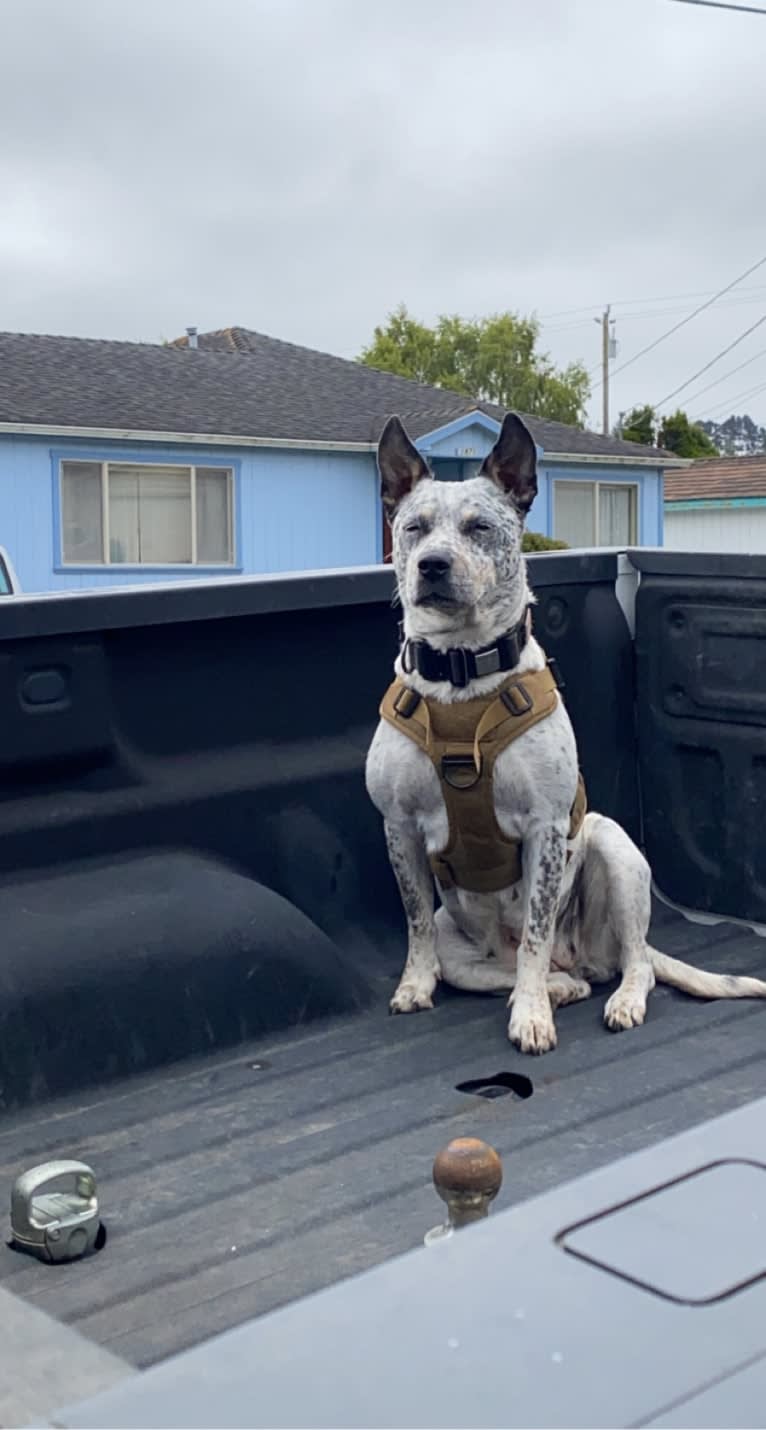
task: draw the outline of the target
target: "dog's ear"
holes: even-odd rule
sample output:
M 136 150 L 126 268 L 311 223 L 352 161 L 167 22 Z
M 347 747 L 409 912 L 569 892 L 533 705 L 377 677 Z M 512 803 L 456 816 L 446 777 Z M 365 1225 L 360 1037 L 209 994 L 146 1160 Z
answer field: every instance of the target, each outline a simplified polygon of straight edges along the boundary
M 508 413 L 504 419 L 499 436 L 494 446 L 483 462 L 479 475 L 489 478 L 509 496 L 522 514 L 526 516 L 537 493 L 536 448 L 533 438 L 523 421 L 515 413 Z
M 408 437 L 403 425 L 398 417 L 394 416 L 388 419 L 379 440 L 377 459 L 381 482 L 381 495 L 387 519 L 392 522 L 398 505 L 419 481 L 432 475 L 427 464 Z

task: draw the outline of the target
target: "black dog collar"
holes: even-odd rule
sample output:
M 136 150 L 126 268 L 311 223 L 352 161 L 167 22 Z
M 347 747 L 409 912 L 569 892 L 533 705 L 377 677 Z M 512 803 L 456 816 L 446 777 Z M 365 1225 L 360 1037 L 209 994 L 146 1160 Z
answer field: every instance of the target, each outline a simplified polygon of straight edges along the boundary
M 458 688 L 464 688 L 471 680 L 516 668 L 529 637 L 528 606 L 520 622 L 496 639 L 491 645 L 474 650 L 463 647 L 452 648 L 445 651 L 437 651 L 424 640 L 405 639 L 401 649 L 402 668 L 405 674 L 416 672 L 423 678 L 431 682 L 447 681 Z

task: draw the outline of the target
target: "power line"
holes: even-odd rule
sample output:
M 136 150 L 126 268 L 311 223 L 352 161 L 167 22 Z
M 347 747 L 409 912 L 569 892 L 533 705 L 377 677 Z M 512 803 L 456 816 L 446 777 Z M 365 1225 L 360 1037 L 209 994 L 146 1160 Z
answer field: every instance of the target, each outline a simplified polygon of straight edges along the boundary
M 678 307 L 673 307 L 640 312 L 621 311 L 615 314 L 615 319 L 624 322 L 652 319 L 691 312 L 689 304 Z M 571 331 L 589 326 L 591 320 L 598 315 L 591 313 L 587 316 L 567 323 L 557 324 L 541 322 L 541 331 L 550 334 Z M 718 305 L 721 309 L 731 307 L 744 306 L 763 301 L 763 290 L 766 285 L 762 285 L 748 297 L 735 297 Z
M 766 14 L 766 9 L 757 7 L 734 3 L 727 3 L 727 0 L 675 0 L 676 3 L 684 3 L 697 4 L 706 7 L 749 13 Z
M 717 403 L 711 408 L 707 408 L 693 416 L 691 420 L 698 420 L 703 417 L 709 417 L 724 410 L 728 407 L 734 412 L 734 404 L 753 398 L 766 389 L 766 382 L 752 388 L 741 391 Z
M 662 406 L 672 398 L 682 391 L 698 378 L 711 368 L 714 364 L 740 344 L 750 334 L 766 322 L 766 312 L 759 319 L 741 334 L 731 343 L 717 354 L 691 377 L 674 389 L 662 399 L 652 405 L 657 409 Z
M 763 301 L 766 285 L 760 285 L 756 288 L 741 290 L 719 304 L 720 308 L 740 306 L 744 306 Z M 682 304 L 673 307 L 635 311 L 621 309 L 619 314 L 620 320 L 639 318 L 654 318 L 660 316 L 688 312 L 692 306 L 688 304 Z
M 615 376 L 654 349 L 660 344 L 691 321 L 700 313 L 713 305 L 717 300 L 766 263 L 766 255 L 702 304 L 695 308 L 692 313 L 685 317 L 613 371 L 611 375 Z M 593 387 L 597 387 L 601 384 L 597 382 Z
M 724 374 L 715 379 L 697 392 L 691 395 L 687 400 L 691 403 L 695 403 L 700 396 L 750 365 L 758 359 L 766 354 L 766 348 L 764 348 L 734 368 L 729 370 Z
M 611 306 L 628 306 L 647 303 L 670 302 L 675 302 L 682 299 L 705 297 L 710 296 L 713 290 L 696 290 L 679 293 L 658 295 L 651 297 L 645 297 L 615 300 Z M 541 322 L 560 317 L 565 317 L 573 314 L 582 313 L 592 314 L 603 309 L 604 305 L 603 300 L 564 310 L 558 310 L 538 315 Z M 766 288 L 766 284 L 750 285 L 742 289 L 742 293 L 752 293 L 761 292 Z
M 761 384 L 753 388 L 747 389 L 714 404 L 712 408 L 699 409 L 696 413 L 689 413 L 690 420 L 695 421 L 711 418 L 727 409 L 733 412 L 736 405 L 744 401 L 748 401 L 760 393 L 765 388 L 766 384 Z

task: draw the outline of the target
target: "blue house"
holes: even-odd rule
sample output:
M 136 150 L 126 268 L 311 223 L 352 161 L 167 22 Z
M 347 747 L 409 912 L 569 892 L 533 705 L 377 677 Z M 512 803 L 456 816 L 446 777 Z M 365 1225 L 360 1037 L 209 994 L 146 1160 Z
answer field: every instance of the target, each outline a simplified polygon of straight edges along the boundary
M 12 334 L 0 335 L 0 543 L 10 554 L 23 590 L 39 592 L 204 576 L 253 574 L 371 564 L 385 560 L 388 548 L 375 463 L 375 446 L 386 417 L 398 413 L 439 479 L 462 479 L 474 473 L 495 440 L 503 414 L 498 407 L 233 327 L 160 345 Z M 671 454 L 536 418 L 527 419 L 539 451 L 540 486 L 529 520 L 530 529 L 576 546 L 662 544 L 663 470 L 680 464 Z

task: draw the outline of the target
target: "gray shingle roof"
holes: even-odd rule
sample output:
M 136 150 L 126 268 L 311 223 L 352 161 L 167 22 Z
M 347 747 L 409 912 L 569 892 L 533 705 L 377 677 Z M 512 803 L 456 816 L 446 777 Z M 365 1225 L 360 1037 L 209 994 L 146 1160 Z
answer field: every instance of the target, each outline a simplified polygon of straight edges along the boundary
M 397 412 L 414 438 L 479 408 L 499 421 L 502 409 L 339 358 L 238 328 L 200 335 L 198 349 L 190 349 L 186 339 L 167 345 L 20 334 L 0 334 L 0 423 L 121 429 L 348 443 L 375 443 L 387 416 Z M 666 458 L 670 454 L 530 416 L 528 423 L 537 442 L 549 453 Z

